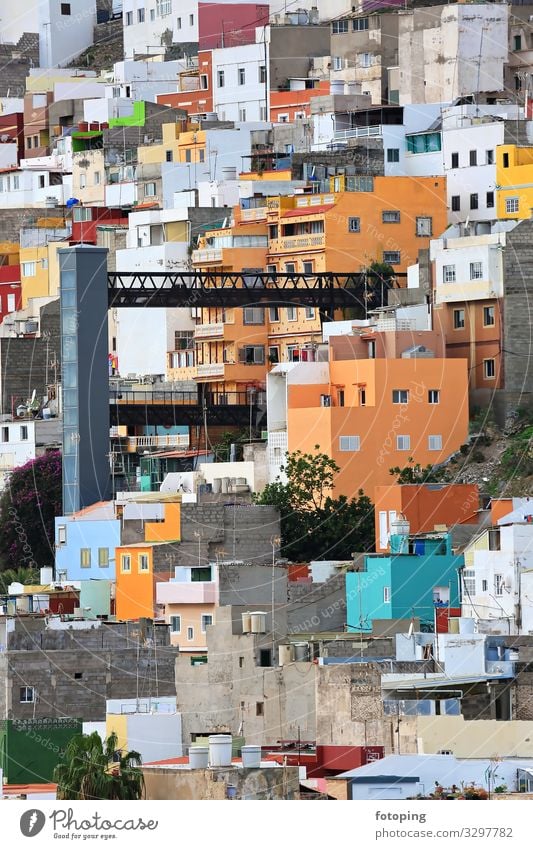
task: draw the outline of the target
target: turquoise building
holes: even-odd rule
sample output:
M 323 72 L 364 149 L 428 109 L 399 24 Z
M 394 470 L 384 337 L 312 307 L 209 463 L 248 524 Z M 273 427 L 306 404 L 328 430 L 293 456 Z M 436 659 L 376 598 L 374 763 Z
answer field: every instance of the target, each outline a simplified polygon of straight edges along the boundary
M 371 631 L 374 619 L 408 619 L 419 617 L 422 626 L 433 626 L 436 606 L 456 608 L 460 606 L 460 570 L 464 564 L 464 556 L 452 552 L 451 535 L 447 533 L 432 533 L 411 537 L 407 533 L 391 535 L 389 555 L 366 555 L 363 572 L 346 572 L 347 627 L 349 631 Z

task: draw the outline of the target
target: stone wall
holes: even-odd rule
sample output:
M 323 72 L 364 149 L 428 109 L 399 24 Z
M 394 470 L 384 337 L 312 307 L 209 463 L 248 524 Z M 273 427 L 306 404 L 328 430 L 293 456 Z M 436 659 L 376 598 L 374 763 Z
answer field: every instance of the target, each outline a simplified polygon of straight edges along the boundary
M 227 789 L 230 784 L 234 792 L 233 799 L 240 800 L 248 799 L 255 800 L 295 800 L 299 799 L 299 767 L 249 769 L 239 768 L 217 768 L 188 770 L 167 768 L 143 767 L 146 787 L 146 800 L 227 800 Z

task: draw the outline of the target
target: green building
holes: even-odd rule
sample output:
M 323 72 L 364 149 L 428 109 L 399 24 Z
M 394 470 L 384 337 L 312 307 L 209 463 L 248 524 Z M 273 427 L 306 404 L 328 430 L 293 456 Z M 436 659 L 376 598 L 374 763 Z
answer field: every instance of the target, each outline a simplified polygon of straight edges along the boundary
M 65 749 L 72 737 L 82 733 L 82 720 L 67 718 L 46 719 L 0 720 L 0 767 L 3 772 L 4 784 L 15 784 L 48 783 L 52 781 L 55 766 L 62 761 Z

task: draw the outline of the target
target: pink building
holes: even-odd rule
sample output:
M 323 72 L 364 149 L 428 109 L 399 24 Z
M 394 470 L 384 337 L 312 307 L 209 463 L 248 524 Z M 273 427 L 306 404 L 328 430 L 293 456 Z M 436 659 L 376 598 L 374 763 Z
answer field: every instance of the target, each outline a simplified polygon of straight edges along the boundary
M 269 5 L 253 3 L 199 3 L 198 12 L 199 46 L 200 51 L 255 43 L 256 39 L 255 28 L 267 25 L 269 20 Z

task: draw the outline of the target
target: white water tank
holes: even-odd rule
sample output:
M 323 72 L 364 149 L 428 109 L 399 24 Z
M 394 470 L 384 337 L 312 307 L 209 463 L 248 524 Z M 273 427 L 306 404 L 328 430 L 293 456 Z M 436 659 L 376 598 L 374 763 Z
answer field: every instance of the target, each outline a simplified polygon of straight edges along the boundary
M 229 181 L 236 180 L 237 176 L 237 172 L 236 167 L 227 166 L 221 169 L 222 173 L 222 179 L 225 181 Z
M 218 494 L 221 492 L 221 479 L 219 478 L 214 478 L 213 481 L 213 493 Z
M 40 570 L 40 581 L 41 585 L 51 584 L 53 580 L 53 567 L 42 567 Z
M 330 95 L 342 95 L 344 92 L 344 80 L 330 80 Z
M 257 745 L 244 745 L 241 750 L 242 762 L 243 768 L 260 768 L 261 762 L 261 746 Z
M 291 645 L 287 645 L 281 644 L 278 648 L 279 666 L 283 666 L 292 662 L 293 657 L 292 654 L 292 649 Z
M 295 662 L 308 662 L 310 658 L 310 645 L 306 642 L 299 642 L 293 643 L 294 657 Z
M 251 612 L 242 612 L 241 617 L 242 615 L 242 630 L 243 634 L 251 633 Z
M 396 535 L 409 536 L 410 530 L 410 524 L 404 517 L 400 516 L 391 521 L 390 528 L 390 533 Z
M 470 635 L 475 633 L 475 620 L 471 618 L 463 617 L 459 617 L 459 633 L 463 635 Z
M 210 735 L 208 739 L 209 745 L 209 765 L 212 767 L 217 767 L 230 766 L 232 759 L 232 736 L 228 734 L 218 734 L 216 735 Z
M 250 613 L 251 621 L 251 625 L 250 629 L 251 633 L 257 634 L 261 634 L 266 633 L 266 612 L 260 611 L 256 611 Z
M 208 767 L 209 757 L 209 747 L 205 746 L 191 746 L 189 750 L 189 762 L 191 769 L 205 769 Z

